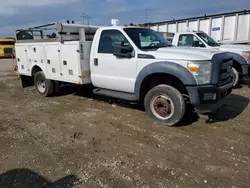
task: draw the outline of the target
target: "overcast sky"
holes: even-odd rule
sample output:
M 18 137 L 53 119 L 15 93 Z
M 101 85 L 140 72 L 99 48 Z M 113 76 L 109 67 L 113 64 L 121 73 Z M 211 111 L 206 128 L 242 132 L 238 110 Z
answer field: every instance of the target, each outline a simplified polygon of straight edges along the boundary
M 158 21 L 163 21 L 175 18 L 183 18 L 195 16 L 200 16 L 206 14 L 220 13 L 250 9 L 250 0 L 0 0 L 0 37 L 12 36 L 15 29 L 53 22 L 71 20 L 75 20 L 75 22 L 81 22 L 81 14 L 88 14 L 90 17 L 90 24 L 105 25 L 109 25 L 112 18 L 116 18 L 120 20 L 122 24 L 128 23 L 144 23 L 146 20 L 146 9 L 148 9 L 148 15 L 147 20 L 151 22 Z

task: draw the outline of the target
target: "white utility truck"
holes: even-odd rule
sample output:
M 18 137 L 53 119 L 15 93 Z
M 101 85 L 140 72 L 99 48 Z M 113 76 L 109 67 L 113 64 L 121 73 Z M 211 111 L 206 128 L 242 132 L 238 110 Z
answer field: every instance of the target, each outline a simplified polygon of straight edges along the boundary
M 20 30 L 16 30 L 16 58 L 19 72 L 23 87 L 34 85 L 42 96 L 51 96 L 60 83 L 85 84 L 92 84 L 94 87 L 94 94 L 130 101 L 134 101 L 144 104 L 146 112 L 150 117 L 158 122 L 169 126 L 176 125 L 183 117 L 188 103 L 194 106 L 197 111 L 208 112 L 217 108 L 222 99 L 231 94 L 233 82 L 231 66 L 233 62 L 232 57 L 225 52 L 220 52 L 216 50 L 185 48 L 174 47 L 159 34 L 152 30 L 147 28 L 135 27 L 124 27 L 115 25 L 106 27 L 72 24 L 53 23 L 48 25 Z M 55 33 L 47 35 L 45 33 L 49 31 L 49 28 L 55 28 Z M 152 38 L 155 42 L 150 42 Z
M 217 49 L 223 51 L 231 52 L 230 54 L 233 58 L 233 72 L 234 84 L 232 85 L 236 86 L 239 82 L 240 81 L 244 83 L 249 84 L 250 82 L 250 45 L 236 44 L 221 44 L 217 43 L 214 39 L 209 36 L 204 32 L 191 31 L 187 29 L 187 31 L 185 32 L 179 32 L 175 34 L 173 38 L 172 43 L 174 46 L 183 47 L 195 47 L 211 49 Z

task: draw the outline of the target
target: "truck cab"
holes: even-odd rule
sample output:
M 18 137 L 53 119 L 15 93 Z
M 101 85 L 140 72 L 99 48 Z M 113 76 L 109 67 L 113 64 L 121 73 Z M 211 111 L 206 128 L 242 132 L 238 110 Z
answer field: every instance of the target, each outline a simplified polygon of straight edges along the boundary
M 185 94 L 191 103 L 197 110 L 210 111 L 213 107 L 216 108 L 216 103 L 231 92 L 232 84 L 232 79 L 230 71 L 230 67 L 232 64 L 232 57 L 226 53 L 215 50 L 184 48 L 179 48 L 172 45 L 160 35 L 154 31 L 146 28 L 124 27 L 107 27 L 105 28 L 99 28 L 96 33 L 93 42 L 91 50 L 91 79 L 96 89 L 95 93 L 103 95 L 119 97 L 120 95 L 128 99 L 133 99 L 143 102 L 146 110 L 153 118 L 157 117 L 159 120 L 175 124 L 182 115 Z M 175 103 L 176 109 L 180 114 L 176 117 L 168 118 Z
M 57 24 L 57 34 L 58 38 L 53 39 L 42 39 L 38 41 L 29 40 L 16 43 L 17 60 L 19 71 L 23 86 L 26 86 L 27 77 L 32 80 L 38 91 L 42 95 L 48 97 L 54 93 L 56 83 L 89 84 L 93 84 L 93 94 L 110 97 L 143 104 L 148 115 L 154 120 L 165 125 L 170 126 L 175 125 L 181 121 L 186 111 L 187 104 L 191 104 L 198 112 L 210 112 L 216 110 L 219 106 L 220 102 L 231 93 L 233 84 L 232 69 L 233 59 L 228 53 L 212 49 L 186 48 L 176 47 L 171 44 L 161 35 L 150 29 L 141 27 L 125 27 L 116 25 L 107 27 L 101 27 L 71 24 Z M 38 26 L 34 28 L 38 31 Z
M 204 32 L 188 31 L 186 32 L 179 32 L 175 34 L 173 39 L 172 44 L 179 47 L 195 47 L 219 50 L 224 51 L 230 52 L 230 54 L 233 58 L 234 85 L 236 87 L 239 82 L 240 81 L 247 84 L 250 84 L 250 46 L 248 45 L 236 44 L 220 44 L 215 41 L 215 40 L 205 33 Z

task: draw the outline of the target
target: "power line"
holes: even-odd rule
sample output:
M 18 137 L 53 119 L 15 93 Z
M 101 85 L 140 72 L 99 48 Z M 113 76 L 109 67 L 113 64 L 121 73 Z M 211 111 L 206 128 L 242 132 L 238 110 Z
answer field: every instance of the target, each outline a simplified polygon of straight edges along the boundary
M 80 16 L 82 19 L 83 24 L 86 24 L 86 22 L 89 26 L 89 21 L 91 17 L 87 14 L 83 14 Z

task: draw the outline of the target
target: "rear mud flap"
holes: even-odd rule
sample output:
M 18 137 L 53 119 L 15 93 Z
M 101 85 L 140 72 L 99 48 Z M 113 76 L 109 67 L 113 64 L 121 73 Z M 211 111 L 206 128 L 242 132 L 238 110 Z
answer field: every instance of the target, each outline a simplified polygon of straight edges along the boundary
M 33 77 L 28 76 L 20 75 L 21 83 L 23 88 L 27 87 L 34 86 L 34 82 Z

